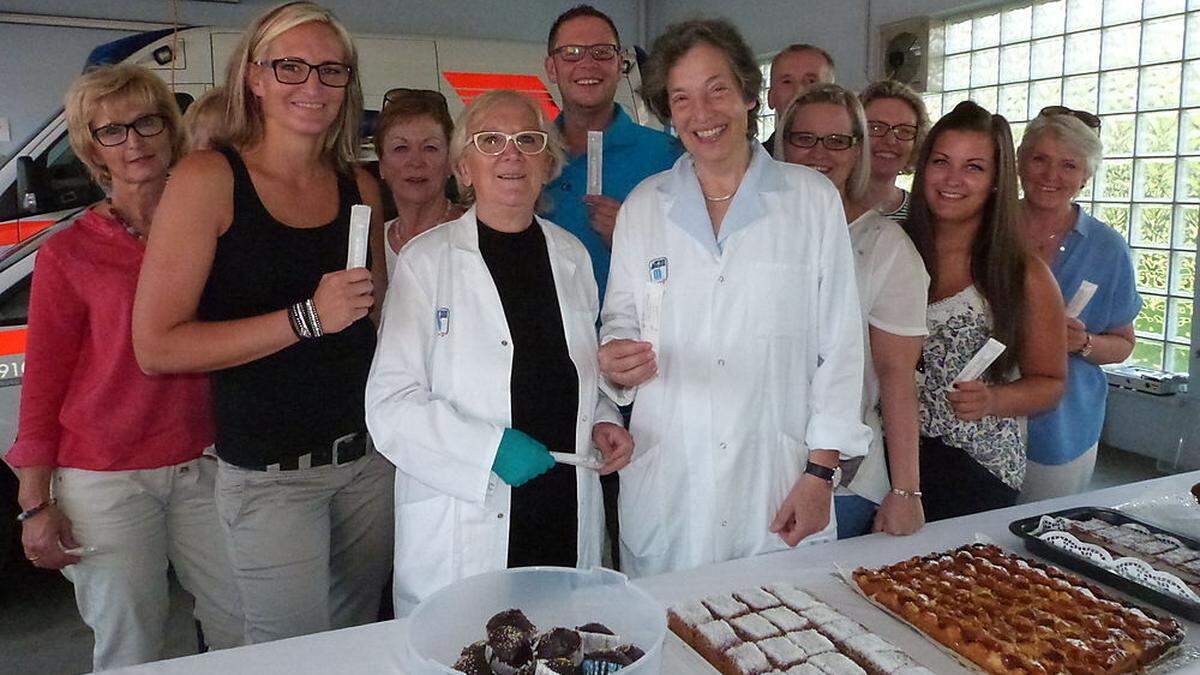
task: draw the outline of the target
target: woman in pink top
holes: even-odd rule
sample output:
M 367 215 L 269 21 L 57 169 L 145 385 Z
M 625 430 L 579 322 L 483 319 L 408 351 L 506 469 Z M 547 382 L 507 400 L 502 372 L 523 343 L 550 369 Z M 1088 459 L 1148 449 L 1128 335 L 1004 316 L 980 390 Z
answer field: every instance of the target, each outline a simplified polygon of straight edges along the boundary
M 19 472 L 23 551 L 36 567 L 61 570 L 73 582 L 80 615 L 95 633 L 94 670 L 101 670 L 160 659 L 168 610 L 168 563 L 196 599 L 195 614 L 211 647 L 240 645 L 244 636 L 241 609 L 213 503 L 214 460 L 201 453 L 214 441 L 206 376 L 147 376 L 134 358 L 131 337 L 132 305 L 151 219 L 173 163 L 181 155 L 185 139 L 174 98 L 160 79 L 139 66 L 119 65 L 92 70 L 74 81 L 64 101 L 72 148 L 109 195 L 39 248 L 31 292 L 27 352 L 17 441 L 5 458 Z

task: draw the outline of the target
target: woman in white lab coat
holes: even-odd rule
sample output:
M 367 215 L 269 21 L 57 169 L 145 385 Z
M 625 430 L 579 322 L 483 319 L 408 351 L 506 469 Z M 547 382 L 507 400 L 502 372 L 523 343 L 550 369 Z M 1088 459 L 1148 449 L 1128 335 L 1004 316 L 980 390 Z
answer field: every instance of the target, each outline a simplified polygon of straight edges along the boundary
M 396 464 L 395 599 L 397 614 L 404 615 L 429 594 L 458 579 L 491 570 L 530 565 L 598 566 L 603 520 L 599 475 L 622 468 L 632 453 L 632 441 L 614 404 L 600 393 L 595 330 L 598 296 L 587 252 L 577 238 L 533 214 L 542 187 L 557 174 L 562 160 L 561 140 L 535 103 L 514 91 L 496 91 L 477 98 L 458 121 L 451 143 L 451 159 L 466 196 L 476 203 L 464 216 L 418 236 L 401 249 L 385 305 L 383 327 L 366 391 L 367 423 L 379 451 Z M 590 455 L 594 443 L 604 458 L 600 470 L 556 464 L 549 450 Z
M 647 179 L 630 194 L 618 216 L 601 335 L 600 365 L 621 403 L 635 399 L 630 428 L 637 445 L 632 463 L 622 471 L 619 506 L 623 570 L 638 577 L 768 552 L 833 537 L 832 492 L 840 459 L 864 455 L 870 435 L 860 419 L 863 359 L 863 335 L 849 238 L 839 194 L 827 179 L 809 168 L 775 162 L 752 138 L 761 76 L 751 52 L 730 22 L 688 21 L 668 28 L 655 45 L 645 74 L 644 96 L 654 111 L 673 124 L 688 152 L 668 171 Z

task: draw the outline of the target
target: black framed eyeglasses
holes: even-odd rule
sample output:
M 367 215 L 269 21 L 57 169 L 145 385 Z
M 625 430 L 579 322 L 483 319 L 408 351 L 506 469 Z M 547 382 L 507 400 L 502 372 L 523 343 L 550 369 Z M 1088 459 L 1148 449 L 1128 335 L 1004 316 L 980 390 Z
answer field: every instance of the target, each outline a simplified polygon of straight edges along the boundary
M 795 147 L 807 149 L 813 147 L 820 142 L 827 150 L 840 151 L 848 149 L 857 144 L 859 139 L 851 135 L 834 133 L 821 136 L 807 132 L 791 132 L 786 135 L 787 142 Z
M 384 95 L 383 104 L 385 108 L 389 105 L 402 99 L 412 99 L 430 102 L 443 108 L 448 110 L 448 103 L 446 97 L 440 92 L 435 90 L 399 87 L 388 90 Z
M 482 131 L 472 134 L 472 142 L 481 153 L 491 156 L 497 156 L 504 152 L 511 140 L 519 152 L 526 155 L 537 155 L 546 149 L 548 141 L 548 134 L 542 131 L 519 131 L 513 135 L 498 131 Z
M 1044 115 L 1048 116 L 1063 115 L 1069 115 L 1078 119 L 1091 129 L 1098 131 L 1101 127 L 1101 119 L 1096 115 L 1087 111 L 1077 110 L 1065 106 L 1057 105 L 1044 107 L 1039 113 L 1039 116 Z
M 166 127 L 165 117 L 160 114 L 154 113 L 141 116 L 130 123 L 111 123 L 91 130 L 91 135 L 102 146 L 111 147 L 123 144 L 128 138 L 129 130 L 133 130 L 140 136 L 144 138 L 155 136 L 163 132 Z
M 890 132 L 899 141 L 911 141 L 915 139 L 917 135 L 918 129 L 915 125 L 907 124 L 902 124 L 890 125 L 884 122 L 878 121 L 868 121 L 867 128 L 867 132 L 870 137 L 879 138 L 883 138 Z
M 556 48 L 550 53 L 559 55 L 566 62 L 577 62 L 582 60 L 585 54 L 590 54 L 593 60 L 600 61 L 606 61 L 614 59 L 619 51 L 619 45 L 607 43 L 587 45 L 563 45 Z
M 301 59 L 292 56 L 268 61 L 258 61 L 257 65 L 271 68 L 277 81 L 283 84 L 296 85 L 305 83 L 309 78 L 313 70 L 316 70 L 319 80 L 323 85 L 335 88 L 344 88 L 349 85 L 352 74 L 352 68 L 348 65 L 336 62 L 325 62 L 318 64 L 311 64 Z

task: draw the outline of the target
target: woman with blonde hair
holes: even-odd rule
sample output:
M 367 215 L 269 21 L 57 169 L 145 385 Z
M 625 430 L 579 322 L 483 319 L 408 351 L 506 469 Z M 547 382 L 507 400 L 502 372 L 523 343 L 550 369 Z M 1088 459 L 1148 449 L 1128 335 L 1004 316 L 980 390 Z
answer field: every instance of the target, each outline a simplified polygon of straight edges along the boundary
M 347 31 L 327 9 L 300 1 L 273 8 L 248 28 L 227 69 L 227 148 L 192 153 L 179 164 L 164 195 L 138 289 L 134 323 L 135 347 L 140 364 L 148 372 L 213 372 L 219 460 L 216 499 L 247 617 L 247 639 L 255 643 L 374 621 L 389 567 L 392 467 L 374 451 L 366 432 L 362 397 L 377 333 L 368 315 L 383 289 L 384 263 L 377 182 L 355 165 L 361 100 L 356 49 Z M 346 269 L 350 208 L 360 202 L 373 207 L 367 268 Z
M 241 645 L 243 628 L 239 598 L 223 542 L 213 497 L 216 461 L 203 452 L 214 440 L 206 375 L 146 375 L 138 366 L 132 348 L 131 325 L 134 291 L 152 221 L 171 168 L 182 155 L 185 138 L 175 100 L 160 78 L 138 65 L 116 65 L 97 68 L 74 80 L 63 104 L 72 148 L 108 196 L 39 248 L 29 304 L 29 336 L 17 441 L 5 458 L 19 473 L 23 549 L 38 568 L 60 570 L 73 584 L 81 617 L 94 632 L 93 669 L 102 670 L 157 660 L 163 656 L 169 601 L 168 564 L 195 599 L 195 614 L 211 647 Z
M 871 175 L 871 143 L 862 106 L 855 94 L 833 83 L 811 86 L 788 106 L 781 119 L 777 158 L 813 168 L 831 180 L 841 195 L 849 228 L 864 324 L 866 330 L 862 410 L 863 419 L 873 432 L 867 458 L 843 461 L 842 485 L 834 496 L 839 538 L 857 536 L 875 530 L 897 535 L 911 534 L 923 526 L 918 459 L 918 407 L 915 371 L 926 333 L 925 310 L 929 281 L 919 253 L 900 226 L 876 210 L 861 206 Z
M 1065 323 L 1061 294 L 1046 264 L 1028 253 L 1018 228 L 1017 176 L 1010 128 L 1005 118 L 966 100 L 935 124 L 918 160 L 910 217 L 904 224 L 924 260 L 932 281 L 927 312 L 929 335 L 924 344 L 918 383 L 921 411 L 920 481 L 926 517 L 932 521 L 1013 505 L 1023 484 L 1026 464 L 1026 417 L 1054 407 L 1062 395 L 1066 370 Z M 963 382 L 959 377 L 966 364 L 993 339 L 1004 349 L 983 374 Z
M 871 84 L 858 95 L 867 119 L 867 134 L 870 138 L 872 163 L 869 183 L 865 194 L 859 200 L 862 208 L 874 208 L 886 217 L 902 223 L 908 216 L 911 197 L 910 192 L 896 185 L 897 176 L 902 173 L 911 173 L 930 127 L 930 121 L 924 102 L 919 94 L 906 84 L 892 80 L 882 80 Z
M 534 214 L 543 187 L 560 171 L 564 152 L 556 129 L 531 98 L 502 89 L 477 97 L 461 116 L 450 143 L 451 160 L 471 209 L 462 217 L 416 236 L 400 253 L 388 297 L 379 347 L 367 386 L 367 419 L 381 452 L 396 464 L 396 535 L 394 591 L 397 614 L 407 614 L 427 595 L 458 579 L 490 570 L 537 565 L 592 567 L 600 563 L 603 514 L 599 476 L 624 467 L 632 451 L 632 441 L 614 404 L 600 392 L 595 327 L 599 299 L 588 252 L 572 234 Z M 604 463 L 598 468 L 557 464 L 548 450 L 591 456 L 596 445 Z
M 1050 267 L 1064 297 L 1074 297 L 1085 284 L 1092 284 L 1095 293 L 1077 315 L 1066 317 L 1068 363 L 1065 393 L 1058 407 L 1029 418 L 1029 465 L 1020 500 L 1026 502 L 1074 494 L 1087 489 L 1094 469 L 1105 412 L 1108 383 L 1100 365 L 1123 362 L 1132 352 L 1136 338 L 1133 323 L 1142 307 L 1128 245 L 1121 234 L 1094 218 L 1073 200 L 1100 165 L 1103 149 L 1099 132 L 1101 119 L 1092 113 L 1051 105 L 1029 123 L 1017 152 L 1019 173 L 1024 189 L 1021 212 L 1024 239 L 1032 251 Z

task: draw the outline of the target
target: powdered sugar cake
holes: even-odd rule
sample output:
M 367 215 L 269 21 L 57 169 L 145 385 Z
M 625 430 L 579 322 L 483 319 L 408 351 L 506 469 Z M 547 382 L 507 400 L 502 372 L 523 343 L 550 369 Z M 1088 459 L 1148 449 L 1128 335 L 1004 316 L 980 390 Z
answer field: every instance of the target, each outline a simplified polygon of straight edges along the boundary
M 875 570 L 859 568 L 852 575 L 862 592 L 930 637 L 990 673 L 1009 675 L 1040 673 L 1133 673 L 1154 661 L 1183 639 L 1183 630 L 1173 618 L 1162 617 L 1113 598 L 1095 586 L 1057 569 L 1010 554 L 993 545 L 973 544 L 947 552 L 918 557 Z M 850 644 L 850 651 L 867 641 L 858 638 Z
M 746 589 L 682 604 L 668 611 L 670 629 L 724 675 L 901 675 L 933 675 L 904 652 L 795 586 L 788 584 L 776 584 L 763 587 Z

